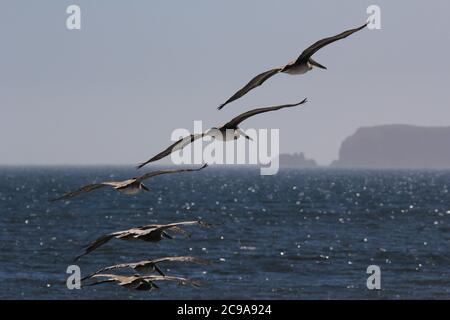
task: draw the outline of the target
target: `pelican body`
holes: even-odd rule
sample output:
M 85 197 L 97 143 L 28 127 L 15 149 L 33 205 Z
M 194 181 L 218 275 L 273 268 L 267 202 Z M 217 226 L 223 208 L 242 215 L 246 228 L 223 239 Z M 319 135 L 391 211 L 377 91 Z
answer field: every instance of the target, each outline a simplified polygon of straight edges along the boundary
M 133 179 L 131 179 L 123 182 L 124 186 L 118 186 L 114 187 L 114 189 L 123 194 L 128 195 L 134 195 L 138 193 L 142 190 L 147 192 L 151 190 L 141 182 L 137 181 L 133 181 Z
M 299 75 L 304 74 L 312 70 L 313 69 L 313 65 L 308 61 L 304 63 L 300 64 L 296 64 L 295 61 L 294 61 L 284 67 L 280 72 L 286 73 L 292 75 Z
M 230 141 L 238 139 L 241 136 L 243 136 L 249 139 L 250 139 L 242 130 L 238 128 L 232 129 L 223 127 L 217 128 L 218 127 L 213 127 L 204 134 L 207 135 L 211 137 L 220 141 Z

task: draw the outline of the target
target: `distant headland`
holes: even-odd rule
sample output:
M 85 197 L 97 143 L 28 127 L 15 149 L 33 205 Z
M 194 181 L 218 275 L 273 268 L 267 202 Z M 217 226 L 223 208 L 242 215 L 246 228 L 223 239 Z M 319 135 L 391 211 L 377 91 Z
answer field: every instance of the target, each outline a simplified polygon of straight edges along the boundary
M 345 139 L 340 148 L 339 155 L 339 159 L 335 161 L 330 165 L 333 167 L 348 168 L 392 168 L 429 169 L 450 168 L 450 127 L 422 127 L 410 125 L 405 125 L 393 124 L 359 128 L 354 134 Z
M 340 146 L 338 159 L 329 165 L 333 168 L 369 168 L 392 169 L 450 169 L 450 127 L 425 127 L 409 125 L 393 124 L 358 128 L 354 134 L 345 139 Z M 307 159 L 303 153 L 297 153 L 292 155 L 286 154 L 280 154 L 280 166 L 313 168 L 318 166 L 315 160 Z

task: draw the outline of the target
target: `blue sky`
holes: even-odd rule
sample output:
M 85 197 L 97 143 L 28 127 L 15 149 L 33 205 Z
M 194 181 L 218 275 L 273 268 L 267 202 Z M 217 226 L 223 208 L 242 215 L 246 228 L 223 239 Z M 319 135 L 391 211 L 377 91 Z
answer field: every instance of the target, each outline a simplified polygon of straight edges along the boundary
M 324 165 L 336 159 L 341 141 L 361 126 L 395 123 L 435 126 L 450 126 L 449 86 L 450 80 L 450 1 L 371 1 L 357 0 L 333 1 L 209 1 L 205 0 L 179 1 L 69 1 L 55 0 L 37 1 L 7 0 L 1 2 L 0 19 L 1 52 L 0 57 L 0 164 L 134 164 L 146 159 L 168 145 L 172 131 L 176 128 L 193 129 L 193 120 L 203 120 L 205 126 L 215 126 L 252 107 L 294 102 L 307 96 L 310 102 L 304 110 L 288 110 L 253 118 L 243 123 L 242 128 L 280 128 L 281 152 L 304 152 Z M 279 75 L 219 112 L 215 108 L 255 75 L 270 68 L 282 65 L 297 57 L 303 49 L 319 39 L 362 24 L 367 19 L 366 8 L 372 4 L 380 5 L 382 12 L 382 30 L 365 30 L 319 51 L 314 57 L 329 70 L 315 70 L 303 76 Z M 66 30 L 66 6 L 78 4 L 82 11 L 82 28 L 79 32 Z

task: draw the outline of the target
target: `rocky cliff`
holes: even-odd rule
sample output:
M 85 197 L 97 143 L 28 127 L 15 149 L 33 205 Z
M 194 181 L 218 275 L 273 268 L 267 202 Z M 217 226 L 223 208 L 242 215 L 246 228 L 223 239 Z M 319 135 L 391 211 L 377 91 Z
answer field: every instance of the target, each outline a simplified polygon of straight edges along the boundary
M 349 137 L 342 143 L 339 154 L 339 159 L 332 164 L 333 167 L 376 168 L 450 168 L 450 127 L 422 127 L 407 125 L 382 125 L 384 126 L 366 127 L 358 129 L 353 135 Z

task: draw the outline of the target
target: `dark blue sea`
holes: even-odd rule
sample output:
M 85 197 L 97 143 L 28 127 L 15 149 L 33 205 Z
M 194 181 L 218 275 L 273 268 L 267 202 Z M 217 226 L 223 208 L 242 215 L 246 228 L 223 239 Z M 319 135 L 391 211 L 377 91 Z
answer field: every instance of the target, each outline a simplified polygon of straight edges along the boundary
M 135 169 L 123 167 L 1 167 L 0 175 L 0 299 L 420 299 L 450 299 L 450 171 L 311 170 L 283 169 L 275 176 L 260 176 L 258 168 L 228 168 L 210 167 L 200 172 L 175 174 L 156 177 L 146 183 L 153 191 L 132 196 L 121 195 L 106 188 L 64 202 L 50 203 L 48 199 L 95 181 L 129 178 L 137 174 Z M 214 225 L 211 229 L 194 226 L 186 228 L 192 235 L 190 239 L 178 234 L 174 239 L 154 243 L 113 240 L 78 261 L 83 276 L 107 265 L 175 255 L 190 255 L 212 261 L 212 265 L 168 264 L 160 265 L 167 274 L 187 277 L 203 282 L 200 288 L 159 282 L 160 289 L 148 292 L 135 291 L 112 284 L 106 284 L 74 290 L 66 288 L 67 268 L 84 246 L 103 234 L 145 224 L 173 222 L 200 219 Z M 369 290 L 366 285 L 368 265 L 378 265 L 381 270 L 381 290 Z

